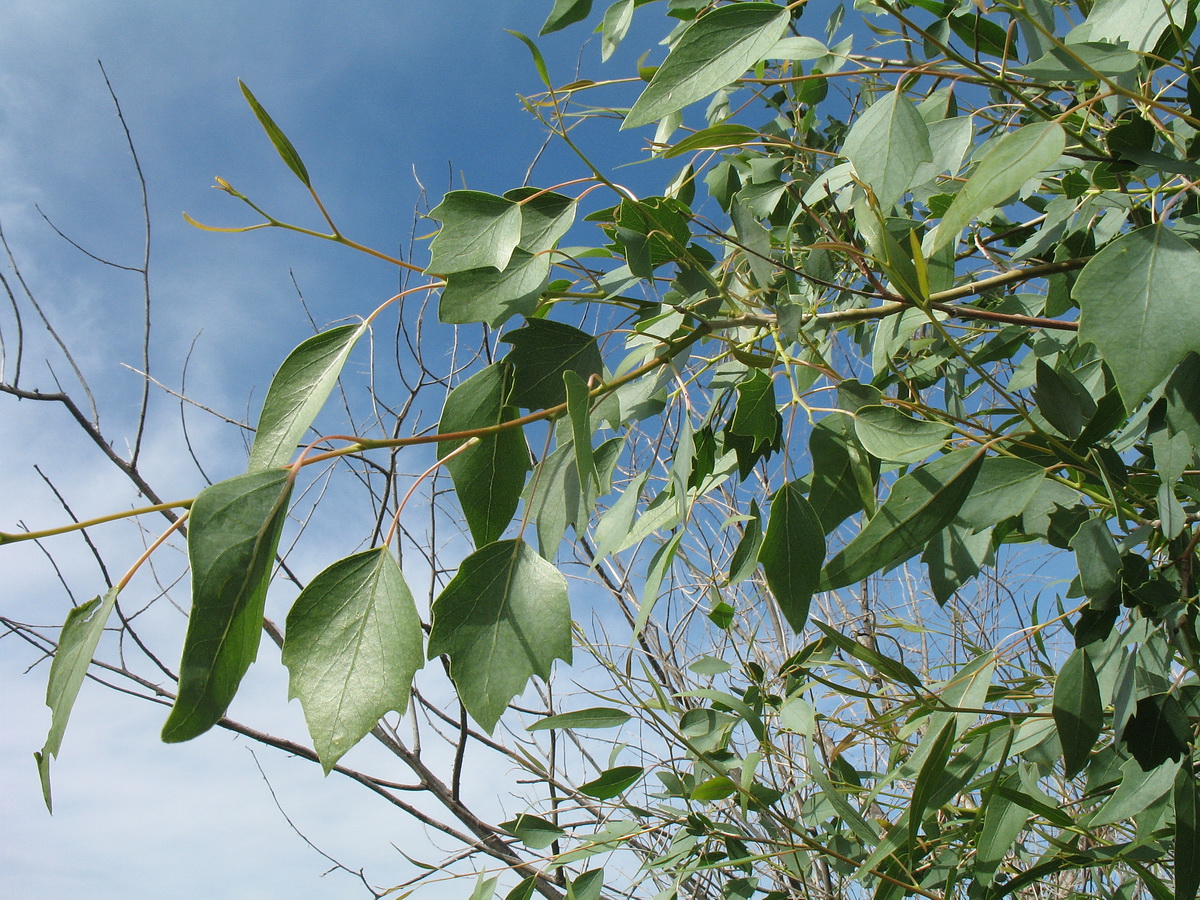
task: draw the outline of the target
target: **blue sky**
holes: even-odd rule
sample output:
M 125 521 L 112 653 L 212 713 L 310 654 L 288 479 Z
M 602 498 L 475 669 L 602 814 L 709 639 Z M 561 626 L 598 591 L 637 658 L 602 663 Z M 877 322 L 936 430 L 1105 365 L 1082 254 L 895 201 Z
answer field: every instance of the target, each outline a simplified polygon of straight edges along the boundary
M 182 210 L 215 225 L 249 224 L 248 210 L 210 187 L 219 174 L 284 218 L 318 225 L 306 197 L 271 149 L 239 94 L 237 78 L 245 80 L 299 148 L 327 205 L 348 235 L 386 250 L 408 241 L 418 194 L 414 170 L 435 200 L 450 184 L 500 191 L 519 184 L 543 136 L 515 99 L 539 88 L 526 49 L 502 28 L 536 34 L 549 3 L 457 0 L 346 3 L 280 2 L 195 4 L 88 0 L 11 0 L 0 7 L 0 222 L 26 277 L 92 380 L 105 424 L 116 435 L 132 421 L 139 380 L 120 364 L 139 365 L 137 278 L 89 262 L 50 231 L 35 206 L 93 254 L 135 265 L 141 254 L 139 199 L 125 144 L 96 62 L 101 59 L 121 103 L 147 178 L 154 231 L 155 375 L 175 387 L 191 341 L 196 340 L 187 385 L 198 401 L 236 413 L 261 394 L 275 366 L 309 329 L 290 280 L 293 273 L 319 323 L 368 311 L 393 292 L 394 270 L 348 251 L 286 234 L 210 235 L 184 224 Z M 54 771 L 56 813 L 52 819 L 42 805 L 32 758 L 48 727 L 44 662 L 25 674 L 37 656 L 11 638 L 0 642 L 0 878 L 9 897 L 170 898 L 366 897 L 353 878 L 335 871 L 296 836 L 276 808 L 246 742 L 220 731 L 177 747 L 157 741 L 164 711 L 86 684 Z M 39 462 L 83 517 L 133 504 L 128 484 L 79 438 L 59 411 L 3 399 L 0 417 L 0 528 L 61 522 L 63 513 L 30 466 Z M 383 885 L 414 874 L 391 844 L 437 859 L 422 832 L 360 788 L 269 749 L 257 749 L 258 759 L 287 814 L 322 849 Z M 62 623 L 66 595 L 42 553 L 24 544 L 3 553 L 5 613 L 50 627 Z M 303 734 L 298 704 L 283 705 L 287 685 L 277 665 L 255 666 L 233 713 L 283 732 Z M 170 497 L 189 496 L 203 485 L 171 425 L 149 435 L 145 464 L 151 482 Z M 199 419 L 190 432 L 210 477 L 223 478 L 244 465 L 236 430 Z M 102 589 L 97 572 L 77 540 L 50 544 L 78 602 Z M 543 43 L 554 69 L 571 71 L 585 32 L 577 28 Z M 51 389 L 41 346 L 27 347 L 27 385 Z M 96 537 L 121 566 L 131 547 L 105 532 Z M 548 155 L 543 183 L 562 170 L 562 154 Z M 504 773 L 479 770 L 467 778 L 489 786 Z M 159 420 L 168 421 L 169 398 L 155 394 Z M 630 60 L 618 58 L 607 69 L 625 75 Z M 598 68 L 598 44 L 591 44 L 587 65 Z

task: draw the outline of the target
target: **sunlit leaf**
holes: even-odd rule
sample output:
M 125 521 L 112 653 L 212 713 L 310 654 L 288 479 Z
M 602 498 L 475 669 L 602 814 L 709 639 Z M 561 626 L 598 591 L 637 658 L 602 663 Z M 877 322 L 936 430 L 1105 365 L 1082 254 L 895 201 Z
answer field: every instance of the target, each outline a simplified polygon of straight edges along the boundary
M 555 0 L 554 6 L 538 34 L 546 35 L 559 30 L 584 19 L 588 16 L 591 10 L 592 0 Z
M 939 422 L 916 419 L 893 407 L 877 405 L 869 405 L 860 408 L 855 414 L 855 432 L 864 449 L 879 459 L 899 463 L 912 463 L 921 461 L 943 445 L 951 430 L 949 426 Z
M 239 80 L 239 85 L 244 96 L 273 145 L 289 169 L 307 186 L 311 186 L 310 177 L 298 153 L 290 141 L 257 100 L 245 83 Z
M 71 712 L 108 619 L 116 602 L 119 592 L 114 587 L 103 595 L 71 609 L 64 623 L 50 669 L 46 694 L 46 704 L 51 710 L 51 723 L 45 743 L 40 751 L 35 753 L 45 803 L 49 811 L 53 812 L 50 777 L 51 758 L 57 758 Z
M 192 603 L 183 650 L 177 698 L 161 734 L 165 742 L 187 741 L 207 731 L 224 715 L 259 647 L 266 593 L 293 483 L 286 469 L 269 469 L 239 475 L 208 487 L 195 498 L 189 520 L 188 551 L 192 574 Z
M 551 320 L 531 319 L 521 328 L 506 334 L 503 340 L 511 344 L 513 348 L 504 360 L 515 369 L 513 390 L 510 402 L 514 405 L 530 409 L 543 409 L 558 405 L 567 399 L 562 373 L 572 371 L 585 382 L 602 371 L 603 366 L 596 338 L 573 326 Z
M 910 188 L 921 163 L 933 161 L 928 127 L 912 102 L 899 91 L 890 91 L 865 110 L 855 121 L 845 139 L 841 154 L 853 163 L 856 174 L 875 194 L 880 208 L 887 213 Z
M 434 601 L 428 648 L 429 657 L 446 654 L 450 661 L 450 673 L 467 712 L 490 733 L 512 699 L 524 689 L 532 676 L 548 679 L 554 659 L 571 660 L 571 620 L 565 580 L 559 571 L 520 540 L 506 540 L 487 545 L 464 559 L 455 576 Z
M 531 732 L 554 729 L 574 729 L 585 730 L 606 729 L 620 726 L 632 718 L 631 714 L 622 710 L 605 707 L 596 707 L 544 717 L 526 727 Z
M 460 190 L 447 193 L 437 207 L 430 211 L 429 216 L 443 224 L 430 246 L 431 257 L 428 272 L 444 275 L 485 267 L 505 270 L 521 239 L 522 225 L 521 207 L 512 200 L 479 191 Z
M 512 820 L 501 823 L 501 827 L 518 838 L 526 847 L 537 850 L 544 849 L 566 835 L 565 831 L 547 820 L 531 814 L 521 814 Z
M 405 711 L 413 677 L 424 661 L 422 627 L 413 598 L 389 547 L 379 547 L 344 558 L 322 571 L 303 589 L 288 615 L 282 661 L 290 672 L 289 698 L 301 700 L 313 745 L 327 774 L 344 753 L 365 736 L 388 711 Z
M 783 35 L 789 20 L 787 10 L 773 4 L 752 2 L 720 7 L 699 18 L 686 30 L 632 108 L 621 127 L 627 129 L 651 123 L 709 95 L 732 82 L 769 53 Z
M 619 766 L 605 771 L 597 778 L 578 787 L 580 793 L 598 800 L 604 800 L 611 799 L 620 795 L 635 784 L 642 776 L 644 771 L 641 767 L 633 766 Z
M 252 471 L 284 465 L 290 461 L 298 444 L 313 422 L 336 384 L 351 350 L 368 326 L 364 324 L 336 327 L 308 338 L 291 352 L 274 377 L 263 405 L 250 454 L 248 468 Z

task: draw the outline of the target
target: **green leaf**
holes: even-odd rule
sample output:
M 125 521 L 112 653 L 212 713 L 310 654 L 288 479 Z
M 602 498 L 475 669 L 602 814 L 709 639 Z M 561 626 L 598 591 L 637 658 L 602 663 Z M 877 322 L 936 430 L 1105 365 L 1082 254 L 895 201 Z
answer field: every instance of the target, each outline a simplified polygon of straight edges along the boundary
M 577 203 L 573 198 L 548 190 L 540 190 L 530 185 L 508 191 L 504 195 L 505 199 L 519 202 L 521 211 L 521 233 L 518 246 L 531 254 L 540 254 L 554 247 L 561 238 L 570 230 L 575 218 Z
M 545 255 L 532 255 L 518 248 L 513 253 L 508 266 L 502 271 L 489 267 L 465 270 L 448 275 L 439 301 L 438 314 L 441 322 L 449 324 L 464 324 L 482 322 L 494 328 L 501 326 L 514 315 L 530 315 L 536 310 L 539 299 L 548 282 L 549 262 Z
M 895 408 L 879 405 L 868 405 L 860 408 L 855 414 L 855 433 L 863 447 L 874 456 L 882 460 L 906 464 L 919 462 L 944 445 L 951 429 L 943 423 L 916 419 Z
M 577 473 L 582 486 L 589 491 L 599 487 L 599 479 L 592 443 L 592 430 L 590 416 L 590 401 L 588 384 L 574 371 L 567 370 L 563 372 L 564 386 L 568 408 L 568 416 L 571 429 Z
M 1136 759 L 1128 759 L 1120 766 L 1120 782 L 1114 792 L 1087 822 L 1089 828 L 1106 826 L 1124 822 L 1139 815 L 1159 801 L 1164 799 L 1175 783 L 1180 766 L 1176 763 L 1168 761 L 1148 770 L 1143 770 Z
M 927 734 L 925 740 L 933 739 L 930 748 L 924 759 L 913 785 L 910 804 L 907 813 L 909 826 L 908 833 L 908 853 L 912 853 L 917 844 L 920 828 L 933 795 L 937 792 L 946 775 L 946 765 L 955 741 L 955 729 L 953 721 L 946 721 L 935 735 Z
M 301 592 L 288 614 L 282 660 L 290 672 L 289 699 L 300 699 L 312 740 L 326 775 L 345 752 L 361 740 L 388 711 L 405 712 L 413 677 L 424 661 L 422 625 L 410 591 L 389 547 L 376 547 L 335 562 L 315 577 Z
M 724 799 L 737 792 L 737 786 L 728 776 L 718 775 L 699 784 L 694 788 L 691 794 L 691 799 L 700 802 L 710 802 Z
M 704 98 L 734 81 L 768 54 L 783 35 L 790 18 L 787 10 L 773 4 L 752 2 L 720 7 L 699 18 L 687 28 L 630 111 L 621 127 L 627 129 L 649 124 Z
M 116 602 L 119 591 L 114 588 L 103 595 L 71 609 L 64 623 L 49 671 L 46 702 L 52 713 L 51 723 L 43 749 L 35 754 L 45 801 L 48 811 L 53 812 L 50 779 L 51 757 L 57 757 L 70 715 L 106 623 Z
M 482 436 L 477 445 L 465 450 L 447 463 L 462 508 L 476 546 L 481 547 L 498 539 L 510 523 L 517 508 L 531 464 L 529 451 L 522 431 L 518 426 Z M 507 405 L 512 383 L 511 369 L 503 361 L 483 369 L 452 390 L 447 397 L 438 429 L 443 435 L 494 426 L 513 419 L 516 413 Z M 447 455 L 465 443 L 465 439 L 439 442 L 439 458 Z
M 339 326 L 306 339 L 290 353 L 274 377 L 265 399 L 250 454 L 248 468 L 253 471 L 284 465 L 290 461 L 299 443 L 323 406 L 339 377 L 351 350 L 369 326 L 363 324 Z
M 1192 766 L 1180 766 L 1175 777 L 1174 788 L 1175 832 L 1174 836 L 1175 882 L 1174 900 L 1195 900 L 1200 890 L 1200 816 L 1200 791 Z
M 457 573 L 433 603 L 428 652 L 431 657 L 443 654 L 450 656 L 450 674 L 466 710 L 490 734 L 510 701 L 524 689 L 532 675 L 548 680 L 554 659 L 571 662 L 571 620 L 565 580 L 558 570 L 518 539 L 492 543 L 465 558 Z
M 983 825 L 977 844 L 973 875 L 982 885 L 991 885 L 1000 865 L 1008 855 L 1011 848 L 1028 821 L 1028 812 L 1021 806 L 1006 796 L 1006 792 L 1020 792 L 1020 778 L 1016 775 L 1011 775 L 999 783 L 1005 792 L 998 789 L 993 791 L 982 809 Z
M 746 522 L 742 537 L 738 544 L 730 561 L 730 572 L 727 584 L 731 586 L 739 583 L 752 575 L 757 567 L 764 536 L 761 513 L 756 499 L 752 498 L 749 513 L 751 518 Z
M 891 91 L 866 109 L 851 126 L 841 152 L 853 164 L 857 177 L 874 191 L 880 209 L 887 214 L 910 188 L 921 163 L 933 162 L 928 127 L 913 103 L 898 91 Z
M 603 365 L 596 338 L 573 326 L 547 319 L 530 319 L 523 327 L 505 335 L 502 340 L 512 345 L 512 349 L 504 360 L 515 368 L 513 391 L 511 401 L 514 405 L 530 409 L 544 409 L 564 403 L 567 397 L 562 374 L 568 371 L 576 373 L 586 384 L 592 376 L 602 373 Z
M 843 415 L 829 415 L 817 422 L 809 437 L 809 449 L 813 471 L 808 499 L 821 520 L 824 533 L 830 533 L 849 516 L 864 509 L 874 510 L 874 487 L 879 475 L 879 459 L 867 454 L 857 439 L 851 417 Z
M 567 889 L 567 900 L 601 900 L 601 894 L 604 878 L 604 868 L 599 868 L 586 871 L 571 880 Z
M 520 814 L 515 819 L 500 823 L 500 827 L 517 837 L 526 847 L 536 850 L 544 849 L 566 835 L 565 831 L 547 820 L 531 814 Z
M 290 141 L 257 100 L 248 87 L 239 78 L 239 85 L 244 96 L 273 145 L 287 166 L 306 187 L 311 187 L 309 175 L 298 153 Z
M 611 799 L 620 795 L 638 781 L 644 773 L 644 769 L 637 766 L 619 766 L 605 771 L 597 778 L 578 787 L 579 792 L 594 799 L 603 800 Z
M 1187 12 L 1187 3 L 1183 0 L 1098 0 L 1091 9 L 1085 22 L 1072 29 L 1066 38 L 1067 45 L 1073 45 L 1081 42 L 1126 43 L 1131 51 L 1145 53 L 1153 51 L 1159 39 L 1173 22 L 1179 27 L 1183 26 Z
M 1045 469 L 1026 460 L 1012 457 L 986 457 L 983 462 L 970 494 L 959 511 L 956 519 L 974 531 L 981 531 L 1024 512 L 1045 480 Z
M 730 427 L 732 433 L 752 438 L 752 450 L 773 443 L 781 428 L 781 421 L 773 380 L 765 373 L 755 370 L 748 380 L 740 382 L 736 388 L 738 397 Z
M 1120 236 L 1093 257 L 1079 275 L 1071 294 L 1080 302 L 1080 340 L 1093 343 L 1111 369 L 1127 408 L 1133 408 L 1157 385 L 1166 378 L 1188 352 L 1200 346 L 1200 313 L 1190 294 L 1200 279 L 1200 253 L 1160 222 Z
M 1097 679 L 1087 652 L 1078 648 L 1071 653 L 1059 672 L 1054 684 L 1053 715 L 1062 747 L 1066 777 L 1072 777 L 1085 766 L 1104 725 L 1103 708 Z
M 921 560 L 927 567 L 931 591 L 938 605 L 944 605 L 960 587 L 976 575 L 986 563 L 992 554 L 992 533 L 990 528 L 976 534 L 961 525 L 952 524 L 937 533 L 927 544 Z
M 1120 582 L 1121 559 L 1109 529 L 1106 517 L 1095 517 L 1082 523 L 1070 541 L 1070 546 L 1075 554 L 1081 585 L 1089 598 L 1102 602 L 1108 600 L 1117 589 Z
M 595 707 L 545 717 L 527 726 L 527 731 L 531 732 L 554 729 L 567 729 L 586 730 L 605 729 L 618 727 L 633 718 L 630 714 L 622 710 L 603 707 Z
M 821 590 L 832 590 L 861 580 L 878 571 L 885 571 L 915 554 L 939 531 L 952 522 L 970 493 L 981 467 L 983 453 L 964 450 L 949 454 L 897 479 L 886 501 L 856 537 L 826 565 Z
M 632 18 L 635 6 L 635 0 L 616 0 L 608 8 L 603 18 L 601 26 L 602 40 L 602 50 L 601 55 L 602 61 L 607 61 L 627 34 Z
M 760 137 L 760 133 L 746 126 L 733 123 L 721 123 L 691 134 L 677 142 L 662 153 L 664 158 L 670 158 L 706 149 L 716 149 L 730 147 L 742 147 Z
M 592 0 L 555 0 L 552 10 L 541 29 L 538 35 L 543 36 L 562 29 L 570 25 L 583 20 L 591 13 Z
M 188 551 L 192 577 L 192 605 L 183 649 L 177 699 L 163 728 L 162 739 L 169 743 L 187 741 L 207 731 L 224 715 L 247 669 L 255 659 L 261 635 L 265 598 L 293 483 L 286 469 L 269 469 L 240 475 L 205 488 L 194 500 L 189 519 Z
M 1002 205 L 1020 190 L 1024 183 L 1055 163 L 1065 150 L 1065 131 L 1055 122 L 1040 122 L 1027 125 L 1005 134 L 988 145 L 988 150 L 962 189 L 958 192 L 933 235 L 932 242 L 926 256 L 930 257 L 943 247 L 954 244 L 962 230 L 977 216 L 988 208 Z
M 785 617 L 797 634 L 805 628 L 812 595 L 817 590 L 826 550 L 824 532 L 819 519 L 803 494 L 799 483 L 792 481 L 780 488 L 772 499 L 767 529 L 759 555 L 769 587 Z
M 485 267 L 505 270 L 521 239 L 522 227 L 522 208 L 512 200 L 479 191 L 459 190 L 447 193 L 437 207 L 430 211 L 429 217 L 441 222 L 443 226 L 431 243 L 429 272 L 444 275 Z

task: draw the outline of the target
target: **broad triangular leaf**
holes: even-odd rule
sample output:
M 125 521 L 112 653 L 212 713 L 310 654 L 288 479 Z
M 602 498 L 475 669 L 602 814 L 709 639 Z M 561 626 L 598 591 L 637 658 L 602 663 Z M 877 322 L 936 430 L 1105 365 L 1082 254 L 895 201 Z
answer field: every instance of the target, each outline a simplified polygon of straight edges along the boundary
M 787 10 L 770 3 L 740 3 L 717 8 L 689 26 L 627 115 L 622 129 L 635 128 L 661 119 L 731 83 L 768 54 L 785 31 L 790 17 Z
M 567 371 L 573 371 L 585 382 L 602 371 L 603 366 L 596 338 L 568 324 L 543 319 L 531 319 L 523 327 L 505 335 L 503 340 L 511 344 L 513 348 L 503 361 L 514 366 L 515 372 L 511 401 L 513 405 L 531 409 L 544 409 L 563 403 L 567 397 L 562 374 Z
M 921 163 L 933 161 L 928 127 L 913 103 L 898 91 L 891 91 L 871 105 L 854 123 L 846 137 L 842 152 L 853 164 L 857 175 L 875 194 L 880 208 L 886 214 L 910 188 Z
M 542 255 L 534 256 L 519 249 L 514 251 L 507 267 L 503 270 L 487 267 L 458 271 L 447 276 L 438 307 L 439 318 L 443 323 L 458 324 L 482 322 L 492 327 L 499 327 L 516 314 L 528 315 L 533 313 L 548 279 L 549 259 Z
M 188 549 L 192 575 L 192 606 L 183 650 L 177 698 L 163 729 L 162 737 L 165 742 L 187 741 L 210 729 L 224 714 L 237 691 L 241 679 L 256 655 L 261 635 L 265 597 L 293 482 L 286 469 L 270 469 L 241 475 L 213 485 L 198 494 L 192 506 L 189 521 Z
M 428 648 L 429 656 L 449 655 L 451 677 L 469 714 L 490 733 L 511 700 L 524 689 L 532 675 L 548 680 L 554 658 L 571 661 L 571 620 L 565 580 L 556 568 L 541 558 L 521 540 L 506 540 L 487 545 L 464 560 L 455 576 L 434 602 Z
M 881 405 L 868 405 L 860 408 L 855 414 L 855 432 L 862 446 L 874 456 L 882 460 L 907 464 L 921 461 L 943 445 L 950 432 L 950 426 L 940 422 L 917 419 L 895 408 Z
M 427 271 L 443 275 L 484 267 L 502 270 L 506 268 L 521 238 L 522 218 L 520 206 L 512 200 L 479 191 L 460 190 L 447 193 L 440 204 L 429 213 L 430 217 L 441 222 L 443 226 L 430 245 L 431 259 Z
M 1104 726 L 1103 709 L 1097 678 L 1087 653 L 1084 649 L 1075 649 L 1068 658 L 1059 673 L 1054 686 L 1053 714 L 1063 751 L 1065 774 L 1070 778 L 1084 767 Z
M 379 547 L 339 560 L 321 572 L 304 588 L 289 612 L 282 660 L 290 672 L 289 698 L 301 701 L 314 747 L 326 772 L 389 711 L 405 712 L 413 676 L 424 662 L 422 626 L 413 599 L 390 548 Z
M 808 500 L 820 518 L 825 533 L 830 533 L 849 516 L 866 508 L 874 510 L 874 490 L 879 474 L 879 459 L 868 455 L 857 439 L 851 417 L 844 415 L 828 415 L 817 422 L 809 437 L 809 449 L 813 470 Z
M 338 326 L 308 338 L 290 353 L 274 377 L 265 399 L 250 454 L 248 468 L 253 471 L 285 465 L 295 453 L 297 445 L 313 422 L 337 382 L 348 356 L 358 339 L 367 329 L 367 324 Z
M 1133 408 L 1168 375 L 1185 354 L 1200 347 L 1200 312 L 1191 294 L 1200 280 L 1200 253 L 1163 224 L 1156 224 L 1122 235 L 1098 253 L 1080 273 L 1072 293 L 1081 305 L 1080 339 L 1095 344 L 1114 375 L 1127 408 Z
M 103 595 L 70 610 L 63 626 L 50 669 L 45 703 L 52 711 L 51 725 L 43 748 L 35 754 L 42 786 L 44 800 L 49 811 L 53 812 L 50 784 L 50 760 L 58 755 L 69 717 L 106 623 L 120 593 L 114 587 Z

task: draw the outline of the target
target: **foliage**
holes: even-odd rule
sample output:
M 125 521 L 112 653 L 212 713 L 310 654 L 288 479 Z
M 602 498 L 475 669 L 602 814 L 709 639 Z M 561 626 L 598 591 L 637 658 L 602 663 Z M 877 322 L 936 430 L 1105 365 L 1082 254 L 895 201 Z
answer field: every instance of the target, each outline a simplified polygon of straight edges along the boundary
M 1193 3 L 1180 0 L 861 1 L 844 4 L 619 0 L 597 17 L 589 0 L 556 0 L 542 34 L 595 20 L 606 59 L 656 9 L 671 19 L 665 59 L 627 78 L 556 85 L 534 40 L 521 35 L 546 86 L 525 108 L 579 157 L 581 178 L 503 194 L 452 190 L 427 216 L 437 224 L 425 268 L 355 244 L 332 223 L 295 148 L 247 88 L 252 110 L 329 225 L 328 235 L 277 220 L 222 180 L 217 185 L 265 218 L 253 226 L 292 229 L 368 252 L 421 279 L 365 317 L 306 340 L 281 367 L 264 403 L 247 473 L 211 486 L 187 506 L 193 606 L 165 740 L 188 740 L 219 724 L 257 648 L 264 600 L 293 488 L 313 465 L 341 461 L 371 486 L 375 517 L 352 523 L 330 503 L 315 510 L 361 532 L 362 546 L 305 585 L 288 617 L 281 648 L 326 773 L 369 732 L 393 751 L 465 830 L 433 823 L 521 879 L 509 897 L 696 896 L 715 898 L 1101 896 L 1195 898 L 1200 882 L 1195 738 L 1200 709 L 1195 567 L 1200 536 L 1200 306 L 1200 98 Z M 305 439 L 361 334 L 388 315 L 412 334 L 412 296 L 436 296 L 442 323 L 484 333 L 476 357 L 436 372 L 412 349 L 412 385 L 442 392 L 437 433 L 408 428 L 408 407 L 373 413 L 376 432 Z M 460 718 L 413 692 L 413 717 L 457 729 L 451 785 L 398 737 L 387 713 L 409 708 L 412 680 L 425 655 L 442 658 L 466 715 Z M 471 812 L 456 788 L 467 744 L 502 753 L 532 781 L 521 815 L 494 827 Z M 54 725 L 40 760 L 49 800 L 49 767 L 114 591 L 70 614 L 50 676 Z M 457 539 L 424 547 L 406 528 L 396 459 L 437 443 L 439 458 L 412 485 L 453 480 Z M 616 117 L 626 130 L 650 125 L 643 174 L 657 192 L 641 197 L 587 157 L 580 127 L 609 128 Z M 409 588 L 430 569 L 432 603 L 419 613 Z M 425 555 L 406 577 L 397 561 L 406 541 Z M 566 572 L 589 576 L 569 601 Z M 1038 568 L 1061 577 L 1038 595 Z M 429 515 L 446 518 L 433 489 Z

